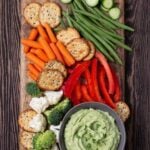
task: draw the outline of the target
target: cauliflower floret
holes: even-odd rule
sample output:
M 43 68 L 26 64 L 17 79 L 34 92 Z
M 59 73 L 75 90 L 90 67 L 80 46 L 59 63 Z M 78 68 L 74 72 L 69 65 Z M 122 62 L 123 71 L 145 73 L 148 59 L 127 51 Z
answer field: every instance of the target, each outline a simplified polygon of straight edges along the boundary
M 51 130 L 55 133 L 56 137 L 56 140 L 58 143 L 59 139 L 59 134 L 60 130 L 56 129 L 55 126 L 51 125 L 50 127 L 50 131 Z
M 47 108 L 48 108 L 50 104 L 49 103 L 46 97 L 38 97 L 40 98 L 36 97 L 35 98 L 31 98 L 33 99 L 31 100 L 29 106 L 38 113 L 41 113 L 45 111 L 46 109 Z
M 60 91 L 48 91 L 44 92 L 45 95 L 47 99 L 48 100 L 50 105 L 54 105 L 58 103 L 61 99 L 61 98 L 63 95 L 63 91 L 62 90 Z
M 29 126 L 35 130 L 37 132 L 41 132 L 45 130 L 47 122 L 45 118 L 42 114 L 37 114 L 37 115 L 33 117 L 33 119 L 29 122 Z

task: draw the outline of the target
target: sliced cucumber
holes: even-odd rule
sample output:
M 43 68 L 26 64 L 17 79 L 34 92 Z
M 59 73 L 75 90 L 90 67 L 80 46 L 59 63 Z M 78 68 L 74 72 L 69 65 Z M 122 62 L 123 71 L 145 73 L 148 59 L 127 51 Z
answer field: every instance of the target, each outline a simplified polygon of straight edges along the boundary
M 66 4 L 71 2 L 73 0 L 61 0 L 61 2 Z
M 121 10 L 117 7 L 113 7 L 115 8 L 111 8 L 109 11 L 109 14 L 111 18 L 115 20 L 119 19 L 119 18 L 121 14 Z
M 112 0 L 103 0 L 102 3 L 103 7 L 107 9 L 109 9 L 113 7 L 114 3 L 114 1 Z
M 85 0 L 85 2 L 86 2 L 88 6 L 93 7 L 97 5 L 98 5 L 99 1 L 100 0 Z
M 110 10 L 106 8 L 102 5 L 100 6 L 101 10 L 102 10 L 106 12 L 108 12 Z

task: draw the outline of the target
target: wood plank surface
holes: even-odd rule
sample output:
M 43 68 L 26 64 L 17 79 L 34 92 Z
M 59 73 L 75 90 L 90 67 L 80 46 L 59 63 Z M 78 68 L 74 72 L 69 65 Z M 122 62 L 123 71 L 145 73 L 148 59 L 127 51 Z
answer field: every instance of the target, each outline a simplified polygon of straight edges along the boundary
M 150 54 L 149 50 L 150 46 L 150 5 L 150 1 L 146 0 L 126 0 L 125 11 L 125 16 L 126 23 L 131 25 L 135 27 L 136 31 L 132 34 L 127 32 L 125 33 L 126 37 L 126 42 L 134 49 L 133 53 L 127 54 L 126 59 L 125 98 L 130 105 L 132 112 L 131 116 L 129 120 L 126 125 L 127 129 L 127 139 L 126 150 L 150 150 L 150 144 L 150 103 L 149 104 L 150 97 L 150 73 L 149 69 L 150 65 Z M 0 138 L 1 136 L 0 145 L 0 150 L 18 150 L 18 129 L 17 120 L 19 112 L 20 94 L 20 82 L 19 73 L 20 61 L 24 60 L 20 59 L 20 35 L 19 37 L 20 29 L 20 21 L 21 15 L 20 6 L 22 1 L 16 0 L 1 0 L 0 3 L 0 81 L 1 85 L 0 92 L 1 96 L 0 101 Z

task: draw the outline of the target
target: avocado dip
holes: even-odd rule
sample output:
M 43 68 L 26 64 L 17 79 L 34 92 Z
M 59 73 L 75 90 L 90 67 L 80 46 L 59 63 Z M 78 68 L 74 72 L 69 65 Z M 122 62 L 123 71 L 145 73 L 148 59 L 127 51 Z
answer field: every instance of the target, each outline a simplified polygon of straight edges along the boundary
M 120 139 L 120 133 L 117 126 L 116 126 L 114 118 L 111 116 L 106 112 L 98 110 L 90 109 L 82 109 L 72 115 L 69 121 L 66 126 L 64 135 L 66 148 L 68 150 L 117 150 Z

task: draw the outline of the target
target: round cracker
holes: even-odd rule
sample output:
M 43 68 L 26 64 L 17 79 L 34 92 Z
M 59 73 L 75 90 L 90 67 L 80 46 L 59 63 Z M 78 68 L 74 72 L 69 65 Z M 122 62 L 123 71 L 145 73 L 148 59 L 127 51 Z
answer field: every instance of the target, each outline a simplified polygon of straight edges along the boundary
M 92 42 L 88 41 L 88 43 L 90 47 L 90 51 L 88 55 L 88 57 L 87 55 L 84 59 L 84 61 L 86 61 L 90 60 L 94 57 L 96 49 L 95 48 L 94 44 Z
M 24 12 L 24 16 L 27 22 L 33 27 L 37 27 L 40 23 L 39 18 L 39 14 L 41 6 L 40 4 L 36 3 L 31 3 L 25 7 Z
M 78 31 L 74 28 L 69 27 L 69 28 L 62 30 L 57 33 L 57 39 L 63 43 L 65 45 L 66 45 L 71 42 L 71 41 L 75 39 L 80 38 L 80 35 Z
M 25 131 L 21 131 L 20 138 L 20 142 L 24 148 L 25 148 L 29 150 L 29 149 L 33 149 L 33 145 L 32 142 L 33 138 L 35 135 L 35 133 L 33 133 Z
M 57 4 L 53 2 L 47 2 L 45 3 L 44 3 L 40 10 L 40 16 L 39 14 L 41 24 L 49 23 L 47 24 L 49 24 L 51 28 L 53 28 L 59 25 L 61 20 L 61 10 L 59 6 Z
M 30 109 L 28 109 L 24 111 L 19 115 L 19 120 L 18 120 L 20 128 L 21 128 L 26 131 L 31 132 L 36 132 L 34 129 L 29 126 L 29 122 L 33 119 L 33 117 L 37 115 L 38 114 L 34 111 Z
M 38 81 L 38 85 L 41 89 L 46 90 L 57 90 L 62 86 L 64 79 L 64 78 L 61 72 L 57 70 L 53 70 L 49 69 L 50 70 L 44 70 L 41 74 Z
M 46 64 L 44 68 L 44 69 L 49 70 L 49 69 L 56 70 L 60 71 L 64 76 L 65 78 L 67 75 L 67 70 L 64 65 L 60 62 L 56 60 L 52 60 L 47 63 Z
M 76 61 L 80 61 L 84 58 L 89 54 L 90 49 L 89 45 L 85 39 L 81 38 L 77 39 L 75 39 L 70 42 L 67 46 L 67 48 L 68 50 L 75 59 Z
M 128 119 L 130 115 L 130 111 L 129 107 L 125 102 L 121 101 L 119 102 L 117 102 L 116 105 L 116 111 L 117 113 L 120 117 L 123 122 L 124 122 Z

